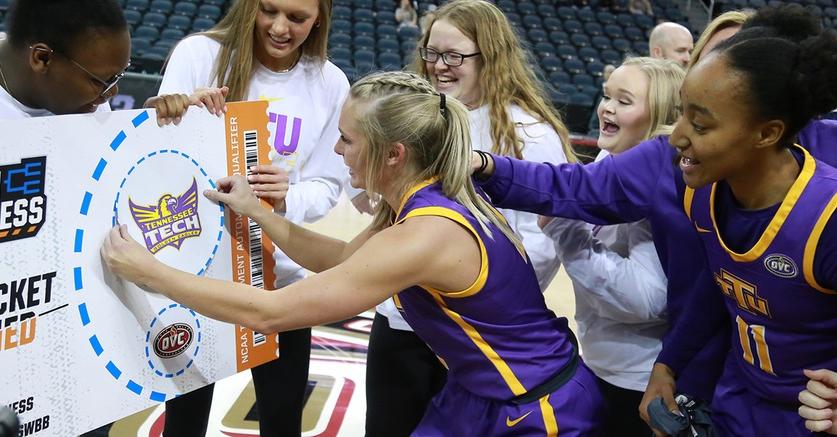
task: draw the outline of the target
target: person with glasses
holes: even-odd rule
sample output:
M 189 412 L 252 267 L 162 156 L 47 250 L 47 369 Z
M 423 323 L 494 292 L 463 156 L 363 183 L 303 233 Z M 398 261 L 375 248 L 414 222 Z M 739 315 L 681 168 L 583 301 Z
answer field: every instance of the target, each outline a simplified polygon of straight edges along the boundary
M 431 403 L 412 436 L 547 436 L 600 437 L 603 402 L 593 375 L 580 358 L 565 317 L 558 317 L 547 308 L 532 266 L 518 237 L 499 213 L 474 188 L 469 169 L 470 148 L 468 110 L 455 99 L 436 92 L 428 82 L 411 72 L 386 72 L 365 77 L 353 85 L 339 118 L 340 137 L 333 148 L 349 168 L 352 186 L 366 190 L 379 201 L 372 223 L 348 243 L 303 228 L 261 206 L 243 175 L 217 180 L 218 190 L 206 190 L 203 195 L 257 221 L 279 247 L 315 274 L 272 293 L 248 285 L 202 277 L 168 267 L 128 235 L 125 226 L 112 228 L 101 248 L 103 262 L 119 277 L 158 292 L 211 318 L 242 324 L 265 334 L 342 320 L 367 309 L 390 296 L 397 297 L 416 332 L 450 367 L 450 378 Z
M 418 45 L 419 49 L 412 69 L 429 80 L 437 91 L 456 98 L 467 107 L 471 142 L 473 148 L 540 162 L 563 163 L 573 158 L 568 139 L 568 132 L 556 110 L 551 106 L 542 85 L 533 73 L 531 60 L 504 14 L 494 4 L 481 0 L 454 0 L 433 11 Z M 371 334 L 367 359 L 367 405 L 366 428 L 367 436 L 395 436 L 408 435 L 421 418 L 431 398 L 444 382 L 444 368 L 435 355 L 415 335 L 400 315 L 394 301 L 390 299 L 378 306 Z M 552 241 L 538 228 L 536 215 L 507 210 L 501 210 L 510 226 L 521 238 L 542 290 L 546 289 L 559 267 Z
M 339 135 L 337 124 L 341 106 L 350 87 L 345 74 L 326 58 L 332 0 L 238 0 L 232 4 L 224 18 L 213 29 L 186 37 L 173 50 L 167 64 L 158 96 L 149 100 L 157 102 L 158 113 L 170 120 L 178 120 L 185 108 L 183 98 L 169 93 L 187 93 L 213 113 L 221 115 L 226 101 L 267 100 L 272 121 L 268 126 L 272 136 L 263 140 L 272 146 L 272 165 L 255 166 L 249 177 L 256 194 L 270 203 L 274 212 L 295 223 L 312 222 L 322 218 L 336 203 L 347 178 L 346 167 L 331 149 Z M 300 436 L 308 382 L 311 328 L 278 333 L 280 358 L 252 369 L 261 436 Z M 167 402 L 164 436 L 203 436 L 207 427 L 213 392 L 212 384 Z M 274 253 L 276 283 L 266 285 L 268 289 L 279 288 L 303 279 L 306 271 L 280 250 Z
M 109 111 L 108 99 L 118 92 L 117 84 L 130 64 L 130 38 L 128 26 L 118 2 L 113 0 L 20 0 L 11 2 L 7 15 L 7 34 L 0 44 L 0 118 L 20 118 Z
M 16 118 L 111 111 L 108 99 L 118 94 L 118 84 L 130 67 L 130 38 L 128 26 L 118 2 L 111 0 L 34 0 L 30 1 L 14 0 L 9 7 L 6 20 L 8 29 L 5 37 L 0 40 L 0 118 Z M 191 105 L 203 106 L 202 101 L 183 94 L 167 96 L 166 101 L 149 100 L 145 107 L 162 109 L 164 105 L 175 106 L 182 114 Z M 164 111 L 157 116 L 158 124 L 163 125 L 177 120 L 169 119 Z

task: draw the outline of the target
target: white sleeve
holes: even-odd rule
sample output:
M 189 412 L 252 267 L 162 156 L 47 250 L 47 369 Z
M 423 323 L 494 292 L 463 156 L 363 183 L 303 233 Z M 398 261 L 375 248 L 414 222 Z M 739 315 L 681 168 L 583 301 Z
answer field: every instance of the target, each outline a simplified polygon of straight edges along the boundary
M 667 281 L 652 240 L 650 228 L 646 222 L 631 223 L 628 257 L 623 257 L 612 251 L 592 235 L 589 225 L 583 222 L 556 217 L 544 230 L 555 242 L 556 251 L 570 277 L 587 291 L 596 295 L 600 315 L 624 323 L 643 323 L 648 321 L 661 319 L 665 314 Z
M 538 278 L 542 290 L 546 290 L 560 267 L 560 260 L 556 255 L 556 248 L 552 242 L 543 232 L 537 224 L 537 215 L 530 213 L 517 213 L 518 217 L 508 221 L 520 237 Z M 560 138 L 554 130 L 543 122 L 517 130 L 524 141 L 523 153 L 523 160 L 538 162 L 548 162 L 554 164 L 566 163 L 567 161 Z
M 327 75 L 326 81 L 330 84 L 340 81 L 329 95 L 331 105 L 324 109 L 331 112 L 318 141 L 306 162 L 299 171 L 300 181 L 291 185 L 285 199 L 286 207 L 285 218 L 295 223 L 316 221 L 326 215 L 337 202 L 348 171 L 341 157 L 334 152 L 334 145 L 339 137 L 338 122 L 343 103 L 348 93 L 349 85 L 345 76 L 342 72 L 338 74 Z
M 211 70 L 214 60 L 200 59 L 196 54 L 196 47 L 200 41 L 195 38 L 207 38 L 200 36 L 195 36 L 185 39 L 176 45 L 168 60 L 159 90 L 158 95 L 179 93 L 186 94 L 191 94 L 195 89 L 208 86 L 208 78 L 211 72 L 206 70 Z

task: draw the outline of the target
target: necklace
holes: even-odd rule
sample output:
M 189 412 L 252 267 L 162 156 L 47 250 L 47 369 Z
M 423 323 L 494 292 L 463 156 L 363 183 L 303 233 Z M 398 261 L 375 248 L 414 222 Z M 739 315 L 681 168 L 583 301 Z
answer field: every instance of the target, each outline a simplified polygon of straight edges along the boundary
M 275 73 L 286 73 L 292 70 L 299 62 L 301 58 L 302 54 L 301 50 L 300 49 L 299 54 L 292 64 L 288 67 L 284 69 L 280 70 L 271 70 Z

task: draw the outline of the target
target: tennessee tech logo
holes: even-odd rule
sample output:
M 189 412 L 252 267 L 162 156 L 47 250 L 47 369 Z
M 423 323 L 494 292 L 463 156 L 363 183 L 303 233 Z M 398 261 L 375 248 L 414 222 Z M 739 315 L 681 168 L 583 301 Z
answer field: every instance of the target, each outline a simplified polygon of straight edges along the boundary
M 133 219 L 143 234 L 146 246 L 150 252 L 156 253 L 167 246 L 171 246 L 179 250 L 184 240 L 191 237 L 198 237 L 201 233 L 201 226 L 198 214 L 197 181 L 193 178 L 192 184 L 183 194 L 176 196 L 169 194 L 163 194 L 155 204 L 147 206 L 136 205 L 129 197 L 129 206 Z
M 192 342 L 193 336 L 193 330 L 188 324 L 182 323 L 175 323 L 163 329 L 155 338 L 153 346 L 155 354 L 162 358 L 173 358 L 183 353 L 189 346 Z
M 46 156 L 23 159 L 20 163 L 0 166 L 0 242 L 22 239 L 35 236 L 45 221 L 47 199 L 44 191 L 45 185 Z
M 750 313 L 771 318 L 768 301 L 758 295 L 758 291 L 756 286 L 730 273 L 723 269 L 719 273 L 715 273 L 714 278 L 724 294 L 736 301 L 739 308 Z

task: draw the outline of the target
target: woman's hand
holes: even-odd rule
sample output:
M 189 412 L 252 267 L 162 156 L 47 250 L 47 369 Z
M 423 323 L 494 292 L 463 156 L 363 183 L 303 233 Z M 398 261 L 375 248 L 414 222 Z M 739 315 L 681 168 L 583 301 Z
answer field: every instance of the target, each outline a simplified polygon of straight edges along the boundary
M 286 208 L 285 199 L 289 189 L 289 180 L 288 173 L 284 170 L 276 166 L 270 165 L 260 165 L 251 167 L 251 174 L 247 179 L 254 193 L 257 197 L 266 201 L 273 206 L 274 210 L 280 212 L 285 212 Z
M 190 104 L 190 97 L 184 94 L 167 94 L 148 98 L 144 104 L 144 108 L 152 108 L 156 110 L 158 127 L 173 123 L 177 125 L 180 123 Z
M 132 238 L 127 231 L 127 227 L 123 224 L 112 228 L 108 233 L 100 250 L 101 257 L 112 272 L 125 280 L 145 286 L 147 278 L 153 277 L 159 268 L 163 266 L 147 249 Z
M 223 115 L 227 110 L 225 99 L 229 92 L 229 88 L 226 86 L 218 88 L 213 87 L 207 88 L 200 88 L 194 91 L 189 97 L 190 103 L 198 107 L 206 108 L 211 114 L 219 116 Z
M 798 396 L 801 405 L 798 411 L 801 417 L 805 419 L 805 425 L 808 430 L 816 432 L 823 432 L 837 436 L 837 372 L 825 369 L 818 370 L 804 370 L 804 375 L 810 379 L 805 388 Z
M 221 202 L 234 210 L 238 214 L 251 217 L 262 209 L 259 199 L 255 195 L 247 181 L 242 175 L 226 177 L 216 180 L 217 190 L 208 190 L 204 191 L 204 196 L 212 201 Z
M 647 409 L 649 404 L 656 398 L 662 398 L 663 402 L 670 411 L 675 412 L 679 414 L 679 408 L 674 398 L 674 395 L 676 386 L 674 373 L 669 367 L 661 363 L 655 363 L 646 389 L 639 407 L 639 413 L 642 419 L 651 427 L 651 424 Z M 661 437 L 665 435 L 652 427 L 655 435 Z
M 181 121 L 183 116 L 187 111 L 189 106 L 195 106 L 201 108 L 205 108 L 213 115 L 221 116 L 226 110 L 225 99 L 229 91 L 228 87 L 225 86 L 220 88 L 200 88 L 194 91 L 191 95 L 181 94 L 166 94 L 158 96 L 153 96 L 147 99 L 144 105 L 145 108 L 154 108 L 157 113 L 157 117 L 158 127 L 172 123 L 178 125 Z

